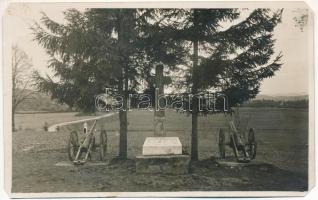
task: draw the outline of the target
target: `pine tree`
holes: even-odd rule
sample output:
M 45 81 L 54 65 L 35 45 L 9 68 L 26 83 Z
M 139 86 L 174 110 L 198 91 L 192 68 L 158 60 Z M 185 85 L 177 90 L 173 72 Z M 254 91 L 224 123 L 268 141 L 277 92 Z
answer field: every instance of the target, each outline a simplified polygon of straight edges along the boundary
M 240 15 L 242 10 L 234 9 L 171 9 L 163 12 L 168 23 L 162 25 L 168 29 L 171 36 L 177 41 L 183 41 L 193 48 L 189 52 L 191 55 L 192 65 L 188 65 L 188 70 L 185 74 L 187 85 L 190 89 L 190 93 L 194 95 L 203 90 L 210 89 L 224 93 L 228 99 L 228 105 L 231 107 L 236 105 L 256 96 L 259 91 L 261 81 L 266 78 L 273 76 L 275 71 L 279 70 L 281 65 L 280 61 L 281 57 L 280 53 L 273 58 L 274 52 L 274 44 L 273 33 L 274 29 L 281 19 L 282 10 L 274 11 L 267 9 L 257 9 L 252 11 L 246 19 L 241 20 Z M 192 126 L 191 149 L 191 160 L 198 160 L 198 98 L 194 96 L 192 104 Z M 231 24 L 227 29 L 221 26 Z
M 88 9 L 83 13 L 73 9 L 65 12 L 66 24 L 61 24 L 57 23 L 47 17 L 44 13 L 40 24 L 36 24 L 32 27 L 35 36 L 35 40 L 44 47 L 51 58 L 48 67 L 52 69 L 55 77 L 59 80 L 53 80 L 50 76 L 44 77 L 38 73 L 34 75 L 39 89 L 46 93 L 50 93 L 53 99 L 57 99 L 61 103 L 65 103 L 72 107 L 75 107 L 85 111 L 94 112 L 94 96 L 104 92 L 106 88 L 112 88 L 117 91 L 123 98 L 122 108 L 119 112 L 120 132 L 119 158 L 123 159 L 127 159 L 127 120 L 128 92 L 137 92 L 142 81 L 148 79 L 156 64 L 163 64 L 172 70 L 177 63 L 181 63 L 184 56 L 179 56 L 184 51 L 171 38 L 167 40 L 163 30 L 154 22 L 157 18 L 157 10 L 151 9 Z M 180 49 L 180 52 L 171 52 L 171 50 Z

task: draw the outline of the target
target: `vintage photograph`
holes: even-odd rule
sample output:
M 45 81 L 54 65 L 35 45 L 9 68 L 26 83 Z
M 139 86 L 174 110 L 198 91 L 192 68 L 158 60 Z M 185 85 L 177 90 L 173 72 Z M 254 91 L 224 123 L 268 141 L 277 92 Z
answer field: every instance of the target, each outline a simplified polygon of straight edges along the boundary
M 5 102 L 6 142 L 6 180 L 8 193 L 21 195 L 47 193 L 53 194 L 82 193 L 103 196 L 120 196 L 123 192 L 143 196 L 160 196 L 161 192 L 168 192 L 162 196 L 208 196 L 214 192 L 225 192 L 220 196 L 227 196 L 228 192 L 244 192 L 245 196 L 252 192 L 289 192 L 305 194 L 310 188 L 312 138 L 313 130 L 311 110 L 313 104 L 313 15 L 309 7 L 303 2 L 282 2 L 270 5 L 264 3 L 242 2 L 234 4 L 206 2 L 199 4 L 177 2 L 164 5 L 158 3 L 152 5 L 132 3 L 67 3 L 21 2 L 9 4 L 3 16 L 4 86 Z

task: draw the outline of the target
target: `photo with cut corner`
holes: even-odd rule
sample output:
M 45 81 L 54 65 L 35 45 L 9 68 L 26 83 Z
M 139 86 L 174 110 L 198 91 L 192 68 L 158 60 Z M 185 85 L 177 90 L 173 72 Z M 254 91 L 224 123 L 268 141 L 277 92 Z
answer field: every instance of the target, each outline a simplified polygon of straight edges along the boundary
M 230 2 L 223 1 L 213 2 L 155 2 L 66 2 L 18 2 L 8 3 L 3 16 L 3 47 L 4 95 L 5 189 L 11 198 L 78 197 L 238 197 L 305 196 L 314 185 L 314 35 L 313 11 L 305 2 Z

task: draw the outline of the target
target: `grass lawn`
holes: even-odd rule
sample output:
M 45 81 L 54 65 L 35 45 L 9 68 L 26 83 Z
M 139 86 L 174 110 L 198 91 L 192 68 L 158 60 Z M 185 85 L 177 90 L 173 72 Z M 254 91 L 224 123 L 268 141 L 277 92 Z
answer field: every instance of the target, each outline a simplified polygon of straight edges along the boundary
M 199 162 L 195 163 L 191 174 L 182 176 L 152 175 L 149 180 L 144 176 L 134 173 L 134 157 L 142 153 L 142 145 L 146 137 L 153 136 L 153 113 L 148 111 L 140 111 L 134 110 L 128 113 L 128 154 L 129 160 L 125 162 L 113 160 L 118 154 L 119 132 L 119 123 L 117 114 L 99 121 L 97 129 L 106 128 L 109 140 L 108 147 L 108 165 L 104 167 L 94 167 L 66 168 L 53 166 L 58 162 L 67 160 L 66 148 L 69 131 L 75 129 L 81 130 L 82 124 L 65 127 L 60 131 L 55 133 L 49 133 L 42 130 L 45 121 L 51 125 L 55 123 L 85 118 L 86 117 L 76 117 L 75 113 L 27 114 L 17 115 L 17 127 L 22 126 L 22 130 L 13 133 L 13 191 L 22 192 L 69 191 L 165 191 L 170 188 L 172 190 L 231 190 L 237 188 L 243 190 L 304 190 L 306 187 L 308 159 L 308 111 L 299 109 L 251 108 L 242 108 L 240 116 L 244 119 L 249 119 L 246 126 L 255 128 L 258 145 L 257 160 L 268 163 L 267 170 L 253 169 L 245 169 L 238 172 L 234 170 L 217 167 L 211 158 L 218 156 L 217 135 L 218 128 L 222 127 L 227 128 L 227 124 L 222 115 L 199 116 Z M 166 114 L 166 124 L 167 136 L 175 136 L 179 137 L 184 148 L 190 152 L 191 122 L 191 116 L 168 110 Z M 227 149 L 228 154 L 232 154 L 231 149 Z

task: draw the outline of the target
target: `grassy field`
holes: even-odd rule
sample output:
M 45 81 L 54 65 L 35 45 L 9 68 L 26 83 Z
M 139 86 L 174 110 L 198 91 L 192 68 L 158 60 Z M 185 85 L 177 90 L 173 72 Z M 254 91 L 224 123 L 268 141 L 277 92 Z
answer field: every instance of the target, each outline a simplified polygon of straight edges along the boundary
M 186 177 L 154 176 L 158 178 L 149 187 L 145 187 L 146 180 L 134 173 L 134 157 L 141 154 L 142 145 L 146 137 L 153 136 L 153 112 L 132 110 L 128 115 L 129 124 L 128 129 L 128 161 L 114 166 L 114 159 L 118 154 L 119 132 L 119 124 L 117 114 L 99 121 L 96 129 L 106 129 L 109 138 L 108 149 L 108 167 L 99 167 L 93 172 L 87 167 L 72 169 L 53 166 L 58 162 L 67 160 L 66 148 L 69 131 L 75 129 L 80 129 L 82 125 L 75 125 L 64 127 L 61 131 L 54 133 L 44 132 L 42 128 L 45 122 L 51 124 L 85 118 L 85 116 L 75 117 L 76 113 L 20 114 L 16 115 L 17 127 L 21 127 L 19 131 L 13 133 L 13 191 L 22 192 L 70 191 L 164 191 L 170 188 L 166 185 L 173 180 L 169 187 L 173 190 L 231 190 L 235 189 L 246 190 L 304 190 L 306 186 L 308 162 L 308 111 L 299 109 L 251 108 L 241 108 L 240 113 L 241 119 L 248 119 L 246 126 L 255 128 L 258 147 L 257 160 L 261 161 L 273 166 L 272 170 L 262 172 L 262 170 L 254 169 L 243 170 L 238 173 L 232 170 L 216 168 L 211 158 L 218 156 L 217 135 L 217 129 L 221 127 L 228 128 L 223 115 L 217 115 L 199 116 L 199 157 L 201 161 L 195 164 L 194 173 Z M 185 149 L 189 151 L 190 147 L 191 127 L 191 117 L 186 114 L 180 114 L 169 109 L 166 113 L 166 124 L 167 136 L 178 136 Z M 249 175 L 255 176 L 259 174 L 264 180 L 257 180 Z M 91 182 L 86 188 L 83 184 L 85 180 Z M 185 181 L 188 185 L 183 185 L 179 182 Z M 162 184 L 167 186 L 159 187 L 155 184 Z M 294 185 L 285 185 L 292 181 Z M 212 170 L 213 172 L 206 173 L 206 170 Z M 115 178 L 119 181 L 109 181 Z M 232 150 L 227 149 L 230 155 Z M 241 177 L 245 174 L 247 178 Z M 200 185 L 194 187 L 195 183 Z M 269 177 L 271 181 L 266 181 Z

